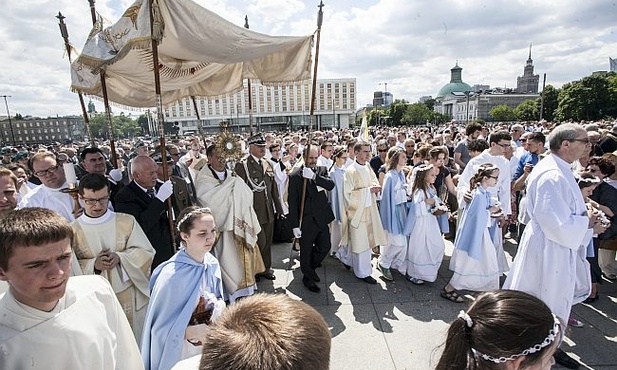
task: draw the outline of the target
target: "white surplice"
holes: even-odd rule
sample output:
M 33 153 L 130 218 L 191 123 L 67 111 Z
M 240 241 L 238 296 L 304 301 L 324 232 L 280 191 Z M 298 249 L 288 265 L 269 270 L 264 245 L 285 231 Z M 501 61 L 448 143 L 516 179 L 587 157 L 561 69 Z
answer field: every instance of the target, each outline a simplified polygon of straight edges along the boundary
M 84 274 L 95 274 L 94 267 L 95 260 L 101 251 L 108 250 L 117 254 L 121 261 L 114 269 L 101 271 L 100 275 L 109 281 L 127 317 L 135 335 L 137 342 L 140 343 L 144 320 L 149 298 L 149 285 L 150 270 L 155 253 L 154 249 L 143 231 L 133 216 L 126 214 L 109 211 L 97 218 L 91 218 L 84 214 L 71 224 L 74 230 L 73 249 Z
M 503 288 L 523 291 L 531 294 L 544 301 L 555 314 L 564 322 L 568 320 L 572 305 L 579 303 L 588 297 L 591 290 L 590 266 L 586 259 L 586 251 L 592 235 L 582 194 L 572 173 L 570 164 L 558 157 L 551 154 L 537 164 L 527 179 L 527 211 L 531 219 L 522 235 L 517 254 Z
M 102 277 L 89 275 L 69 278 L 65 294 L 52 311 L 46 312 L 34 309 L 19 303 L 9 291 L 0 297 L 0 369 L 22 370 L 51 369 L 74 370 L 92 369 L 103 370 L 138 370 L 143 369 L 140 353 L 131 329 L 111 287 Z

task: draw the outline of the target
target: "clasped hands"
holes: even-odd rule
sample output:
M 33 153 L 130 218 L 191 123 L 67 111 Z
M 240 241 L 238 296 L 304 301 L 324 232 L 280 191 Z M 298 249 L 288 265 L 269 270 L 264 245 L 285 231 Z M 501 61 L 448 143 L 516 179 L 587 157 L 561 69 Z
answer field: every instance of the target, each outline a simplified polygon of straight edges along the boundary
M 107 249 L 100 252 L 96 258 L 94 263 L 94 267 L 96 270 L 103 271 L 109 270 L 117 266 L 120 262 L 119 256 L 114 252 L 112 252 L 108 249 Z

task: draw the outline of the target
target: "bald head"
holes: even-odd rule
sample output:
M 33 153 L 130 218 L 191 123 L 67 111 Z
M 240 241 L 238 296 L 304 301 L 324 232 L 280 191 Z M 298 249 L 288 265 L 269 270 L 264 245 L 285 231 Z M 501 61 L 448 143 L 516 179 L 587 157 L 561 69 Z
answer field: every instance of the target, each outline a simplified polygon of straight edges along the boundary
M 149 189 L 154 187 L 156 183 L 158 176 L 157 172 L 158 166 L 154 160 L 148 156 L 141 155 L 134 158 L 131 167 L 131 173 L 136 183 L 145 189 Z

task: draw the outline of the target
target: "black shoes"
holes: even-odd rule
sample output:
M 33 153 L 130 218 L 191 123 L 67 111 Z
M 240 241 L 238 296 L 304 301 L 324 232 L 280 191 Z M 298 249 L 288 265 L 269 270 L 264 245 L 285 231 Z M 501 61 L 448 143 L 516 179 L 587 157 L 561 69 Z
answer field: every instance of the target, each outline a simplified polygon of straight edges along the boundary
M 305 281 L 304 284 L 307 289 L 312 292 L 316 293 L 320 292 L 321 289 L 320 288 L 314 281 Z
M 368 284 L 377 284 L 377 282 L 372 276 L 368 276 L 364 278 L 358 278 Z
M 555 361 L 560 365 L 569 369 L 577 369 L 580 367 L 580 363 L 574 359 L 572 358 L 562 350 L 561 349 L 557 349 L 554 355 Z
M 271 272 L 267 272 L 265 273 L 261 273 L 256 275 L 255 278 L 256 282 L 259 282 L 261 277 L 269 280 L 276 280 L 276 276 L 272 273 Z

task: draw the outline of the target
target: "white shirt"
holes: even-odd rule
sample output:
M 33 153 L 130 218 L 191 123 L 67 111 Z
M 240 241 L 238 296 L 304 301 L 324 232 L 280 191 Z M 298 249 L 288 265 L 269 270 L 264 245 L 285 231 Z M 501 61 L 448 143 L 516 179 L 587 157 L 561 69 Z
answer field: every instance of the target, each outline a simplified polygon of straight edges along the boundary
M 505 215 L 509 215 L 512 213 L 510 199 L 511 201 L 511 195 L 510 191 L 511 187 L 510 162 L 502 155 L 491 155 L 488 149 L 469 161 L 460 176 L 457 187 L 459 204 L 465 204 L 463 198 L 464 193 L 469 189 L 471 178 L 476 174 L 480 164 L 489 163 L 493 164 L 499 168 L 499 175 L 496 186 L 487 188 L 492 197 L 497 197 L 501 204 L 501 207 Z
M 62 193 L 61 189 L 69 187 L 67 183 L 64 183 L 59 189 L 53 189 L 44 185 L 40 185 L 33 189 L 23 198 L 19 204 L 19 208 L 40 207 L 49 209 L 59 214 L 71 222 L 75 219 L 73 212 L 75 205 L 73 198 L 67 193 Z

